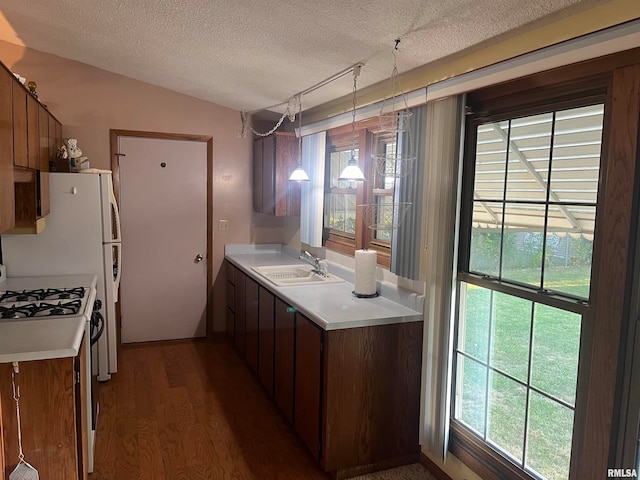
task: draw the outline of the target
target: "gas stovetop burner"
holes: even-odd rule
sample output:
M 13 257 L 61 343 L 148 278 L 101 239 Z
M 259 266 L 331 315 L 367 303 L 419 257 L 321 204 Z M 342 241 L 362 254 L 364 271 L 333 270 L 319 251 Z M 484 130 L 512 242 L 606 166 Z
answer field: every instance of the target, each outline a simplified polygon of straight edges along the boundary
M 44 302 L 16 305 L 0 305 L 0 318 L 5 319 L 15 319 L 35 317 L 61 316 L 72 315 L 78 315 L 82 306 L 82 302 L 79 298 L 68 302 L 48 303 Z
M 82 299 L 85 295 L 85 287 L 76 287 L 74 288 L 68 288 L 58 289 L 54 288 L 17 291 L 7 291 L 3 293 L 0 293 L 0 303 L 29 302 L 45 300 Z
M 32 309 L 27 306 L 0 306 L 0 318 L 5 319 L 15 319 L 26 318 L 31 316 Z
M 56 304 L 42 302 L 35 308 L 32 316 L 36 317 L 49 316 L 74 315 L 79 313 L 81 306 L 81 300 L 74 300 L 66 303 L 59 302 Z

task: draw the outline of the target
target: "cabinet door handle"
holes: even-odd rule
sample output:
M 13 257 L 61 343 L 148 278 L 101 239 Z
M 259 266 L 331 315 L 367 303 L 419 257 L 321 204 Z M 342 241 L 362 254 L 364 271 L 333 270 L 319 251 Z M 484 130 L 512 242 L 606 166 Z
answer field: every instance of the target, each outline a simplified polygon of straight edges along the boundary
M 200 263 L 203 259 L 204 258 L 201 254 L 197 254 L 197 256 L 195 258 L 194 263 Z

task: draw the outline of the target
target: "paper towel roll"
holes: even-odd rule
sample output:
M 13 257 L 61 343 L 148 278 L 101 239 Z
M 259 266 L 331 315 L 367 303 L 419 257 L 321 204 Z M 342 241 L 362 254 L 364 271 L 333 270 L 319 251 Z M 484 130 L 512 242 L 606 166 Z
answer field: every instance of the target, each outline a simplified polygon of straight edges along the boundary
M 376 293 L 376 277 L 377 255 L 376 251 L 370 250 L 357 250 L 355 253 L 355 293 L 359 295 L 372 295 Z

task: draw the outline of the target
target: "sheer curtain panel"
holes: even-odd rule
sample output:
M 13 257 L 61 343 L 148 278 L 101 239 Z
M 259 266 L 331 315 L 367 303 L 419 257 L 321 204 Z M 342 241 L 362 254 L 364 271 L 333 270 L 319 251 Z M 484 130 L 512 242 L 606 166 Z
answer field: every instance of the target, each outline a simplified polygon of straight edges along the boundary
M 325 131 L 302 137 L 302 166 L 311 180 L 307 182 L 302 182 L 301 191 L 300 236 L 300 241 L 313 247 L 322 247 L 323 206 L 324 195 L 325 157 L 326 135 Z
M 402 156 L 409 155 L 413 152 L 416 158 L 413 169 L 408 175 L 396 179 L 394 202 L 400 205 L 407 203 L 413 203 L 406 213 L 401 223 L 397 229 L 393 230 L 390 271 L 399 276 L 413 280 L 419 280 L 422 248 L 422 215 L 421 210 L 424 188 L 423 180 L 425 169 L 425 141 L 426 131 L 427 105 L 411 109 L 412 114 L 409 129 L 398 134 L 398 141 L 397 154 Z M 401 168 L 406 168 L 403 164 Z
M 452 306 L 454 295 L 454 279 L 456 252 L 457 223 L 459 199 L 461 145 L 464 116 L 464 96 L 457 96 L 429 103 L 426 116 L 426 170 L 424 178 L 426 201 L 422 207 L 423 221 L 426 226 L 426 245 L 427 251 L 423 348 L 423 364 L 421 445 L 424 452 L 437 459 L 444 461 L 447 451 L 450 412 L 452 332 Z

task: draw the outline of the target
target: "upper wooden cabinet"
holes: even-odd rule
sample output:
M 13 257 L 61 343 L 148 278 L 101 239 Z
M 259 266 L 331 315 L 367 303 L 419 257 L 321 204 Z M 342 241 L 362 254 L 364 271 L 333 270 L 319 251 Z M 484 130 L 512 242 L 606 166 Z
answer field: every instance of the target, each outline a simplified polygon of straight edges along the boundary
M 41 103 L 27 91 L 4 65 L 0 64 L 0 233 L 40 233 L 44 228 L 44 217 L 50 213 L 49 188 L 49 176 L 50 164 L 55 163 L 57 150 L 62 141 L 61 125 Z
M 14 146 L 13 153 L 13 161 L 14 165 L 29 168 L 28 145 L 27 96 L 29 95 L 25 89 L 14 79 L 12 82 L 13 98 L 13 142 Z
M 3 68 L 0 68 L 0 233 L 12 229 L 15 225 L 15 204 L 13 174 L 13 131 L 12 98 L 13 79 L 11 74 Z
M 51 144 L 49 131 L 50 125 L 49 119 L 50 115 L 43 106 L 39 105 L 38 113 L 39 123 L 39 154 L 37 167 L 40 171 L 39 180 L 39 185 L 40 195 L 38 207 L 38 213 L 40 217 L 44 217 L 50 213 L 49 177 L 50 163 L 55 157 L 55 144 Z
M 42 108 L 39 103 L 31 94 L 27 94 L 27 138 L 28 148 L 27 152 L 28 162 L 28 167 L 32 169 L 40 169 L 40 139 L 39 116 L 39 108 Z
M 288 181 L 290 174 L 297 165 L 298 153 L 297 140 L 295 134 L 289 133 L 276 133 L 272 135 L 254 140 L 253 161 L 253 203 L 254 211 L 277 216 L 300 216 L 300 183 Z

